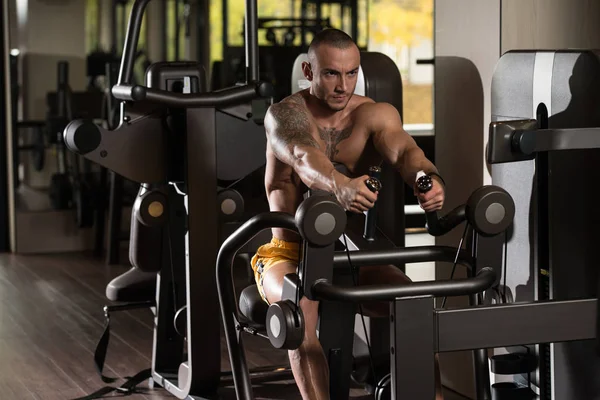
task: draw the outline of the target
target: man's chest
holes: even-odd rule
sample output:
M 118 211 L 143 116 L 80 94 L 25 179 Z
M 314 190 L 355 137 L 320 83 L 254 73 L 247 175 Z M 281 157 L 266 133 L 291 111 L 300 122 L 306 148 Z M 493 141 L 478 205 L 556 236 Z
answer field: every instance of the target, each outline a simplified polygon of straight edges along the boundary
M 322 149 L 330 160 L 335 162 L 348 163 L 352 164 L 359 159 L 365 148 L 369 135 L 366 129 L 356 124 L 349 124 L 342 128 L 330 128 L 318 127 L 318 140 Z

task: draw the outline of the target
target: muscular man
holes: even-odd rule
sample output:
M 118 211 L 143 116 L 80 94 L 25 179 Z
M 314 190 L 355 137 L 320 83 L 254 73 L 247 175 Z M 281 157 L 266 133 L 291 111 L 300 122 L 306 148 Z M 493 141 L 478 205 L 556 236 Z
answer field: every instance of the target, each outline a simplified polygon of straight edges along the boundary
M 354 95 L 360 62 L 360 50 L 348 35 L 339 30 L 327 29 L 316 35 L 309 48 L 308 59 L 302 66 L 304 75 L 310 83 L 310 88 L 299 92 L 270 107 L 264 121 L 268 140 L 265 185 L 271 210 L 294 214 L 307 189 L 323 190 L 334 194 L 341 205 L 348 211 L 360 213 L 372 208 L 379 195 L 370 191 L 365 184 L 367 168 L 372 165 L 379 165 L 384 161 L 394 166 L 407 184 L 414 187 L 417 172 L 436 173 L 436 169 L 409 135 L 404 131 L 398 111 L 389 104 L 376 102 L 366 97 Z M 308 400 L 328 399 L 329 386 L 327 361 L 316 334 L 318 303 L 304 298 L 299 302 L 305 318 L 305 339 L 298 349 L 289 352 L 292 370 L 303 399 Z M 273 229 L 271 242 L 260 247 L 252 260 L 257 285 L 263 299 L 269 304 L 280 300 L 284 275 L 296 272 L 298 258 L 299 236 L 283 229 Z M 410 281 L 398 268 L 389 265 L 360 268 L 359 284 L 404 283 Z M 425 194 L 415 192 L 422 208 L 427 211 L 440 210 L 444 201 L 444 190 L 440 180 L 434 176 L 433 188 Z M 362 308 L 369 316 L 387 316 L 388 307 L 381 308 L 371 304 Z M 335 170 L 334 163 L 342 164 L 351 172 L 349 177 Z

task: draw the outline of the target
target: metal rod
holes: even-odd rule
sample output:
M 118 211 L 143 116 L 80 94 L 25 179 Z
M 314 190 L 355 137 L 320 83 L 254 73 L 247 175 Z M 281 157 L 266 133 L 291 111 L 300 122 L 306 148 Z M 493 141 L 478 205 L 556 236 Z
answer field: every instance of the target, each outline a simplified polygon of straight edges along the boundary
M 175 61 L 180 61 L 180 34 L 181 26 L 179 16 L 180 6 L 180 0 L 174 0 L 174 29 L 175 33 L 174 38 L 175 56 Z
M 141 29 L 145 9 L 150 0 L 135 0 L 130 16 L 124 45 L 118 82 L 120 84 L 127 84 L 132 83 L 134 65 L 137 51 L 137 46 Z
M 284 213 L 273 212 L 259 214 L 246 222 L 224 241 L 217 256 L 216 269 L 217 288 L 228 349 L 235 389 L 238 399 L 253 399 L 252 385 L 248 370 L 242 338 L 238 330 L 238 325 L 239 318 L 235 301 L 236 296 L 233 285 L 232 266 L 236 253 L 255 236 L 263 230 L 275 227 L 285 228 L 297 232 L 294 217 Z
M 517 145 L 520 152 L 529 155 L 537 152 L 561 150 L 588 149 L 600 148 L 600 128 L 574 128 L 570 129 L 544 129 L 516 132 L 512 143 Z
M 491 268 L 483 268 L 475 278 L 431 281 L 410 283 L 402 285 L 371 285 L 359 287 L 352 287 L 348 288 L 335 286 L 325 280 L 321 280 L 314 283 L 312 287 L 312 293 L 316 298 L 324 300 L 358 302 L 381 301 L 392 301 L 401 297 L 418 296 L 427 295 L 436 297 L 447 296 L 459 296 L 482 292 L 492 286 L 496 278 L 496 272 Z
M 153 89 L 142 86 L 120 85 L 116 85 L 112 88 L 112 92 L 115 98 L 126 101 L 147 101 L 175 107 L 217 107 L 239 103 L 251 100 L 259 96 L 261 90 L 261 86 L 240 86 L 231 88 L 217 92 L 188 94 L 173 92 L 157 89 Z
M 487 348 L 473 349 L 473 364 L 474 370 L 476 391 L 478 400 L 492 400 L 489 371 L 489 362 Z M 471 227 L 469 227 L 469 234 L 467 246 L 471 249 L 471 255 L 474 263 L 470 276 L 474 276 L 477 272 L 477 263 L 478 233 Z M 480 293 L 478 293 L 469 295 L 470 306 L 475 307 L 482 304 L 483 300 Z
M 257 38 L 258 34 L 257 9 L 257 4 L 256 0 L 246 0 L 245 29 L 246 61 L 247 72 L 246 77 L 246 81 L 247 83 L 259 80 L 258 42 Z
M 446 246 L 416 246 L 415 247 L 384 249 L 386 250 L 363 250 L 346 252 L 344 251 L 339 251 L 335 253 L 333 262 L 335 268 L 348 268 L 351 264 L 353 268 L 364 266 L 374 265 L 395 264 L 426 262 L 434 261 L 445 262 L 453 262 L 457 252 L 457 248 Z M 464 250 L 461 250 L 458 257 L 458 263 L 471 269 L 474 262 L 470 254 Z
M 162 32 L 161 38 L 162 44 L 161 51 L 162 49 L 162 60 L 168 60 L 168 40 L 167 42 L 168 34 L 168 28 L 169 22 L 168 17 L 168 7 L 167 0 L 162 0 L 162 28 L 161 26 Z

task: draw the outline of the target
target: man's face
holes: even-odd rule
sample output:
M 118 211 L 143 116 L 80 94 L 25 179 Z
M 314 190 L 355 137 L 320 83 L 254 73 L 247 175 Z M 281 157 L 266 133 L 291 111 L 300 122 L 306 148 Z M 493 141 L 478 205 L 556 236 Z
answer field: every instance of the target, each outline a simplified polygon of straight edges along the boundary
M 305 76 L 311 83 L 311 92 L 325 105 L 332 110 L 337 111 L 343 110 L 347 105 L 354 92 L 356 86 L 360 61 L 360 54 L 357 46 L 350 46 L 344 49 L 340 49 L 326 45 L 320 45 L 316 50 L 310 59 L 310 64 L 305 62 L 304 69 Z

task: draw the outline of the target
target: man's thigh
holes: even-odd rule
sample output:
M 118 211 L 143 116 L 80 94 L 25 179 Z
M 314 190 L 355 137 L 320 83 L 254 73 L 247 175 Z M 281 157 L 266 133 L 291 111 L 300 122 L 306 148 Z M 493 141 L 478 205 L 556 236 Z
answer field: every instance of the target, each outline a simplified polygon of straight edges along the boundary
M 262 285 L 263 291 L 268 302 L 271 304 L 281 300 L 284 276 L 291 273 L 296 273 L 297 265 L 291 262 L 282 261 L 271 266 L 262 273 Z
M 380 265 L 378 266 L 371 266 L 361 267 L 359 273 L 359 285 L 393 284 L 404 284 L 412 282 L 400 269 L 393 265 Z
M 361 286 L 365 285 L 394 284 L 400 285 L 410 283 L 411 281 L 400 269 L 392 265 L 382 265 L 378 266 L 369 266 L 360 268 L 358 283 Z M 367 302 L 362 304 L 362 310 L 365 315 L 373 317 L 387 317 L 389 314 L 389 302 Z

